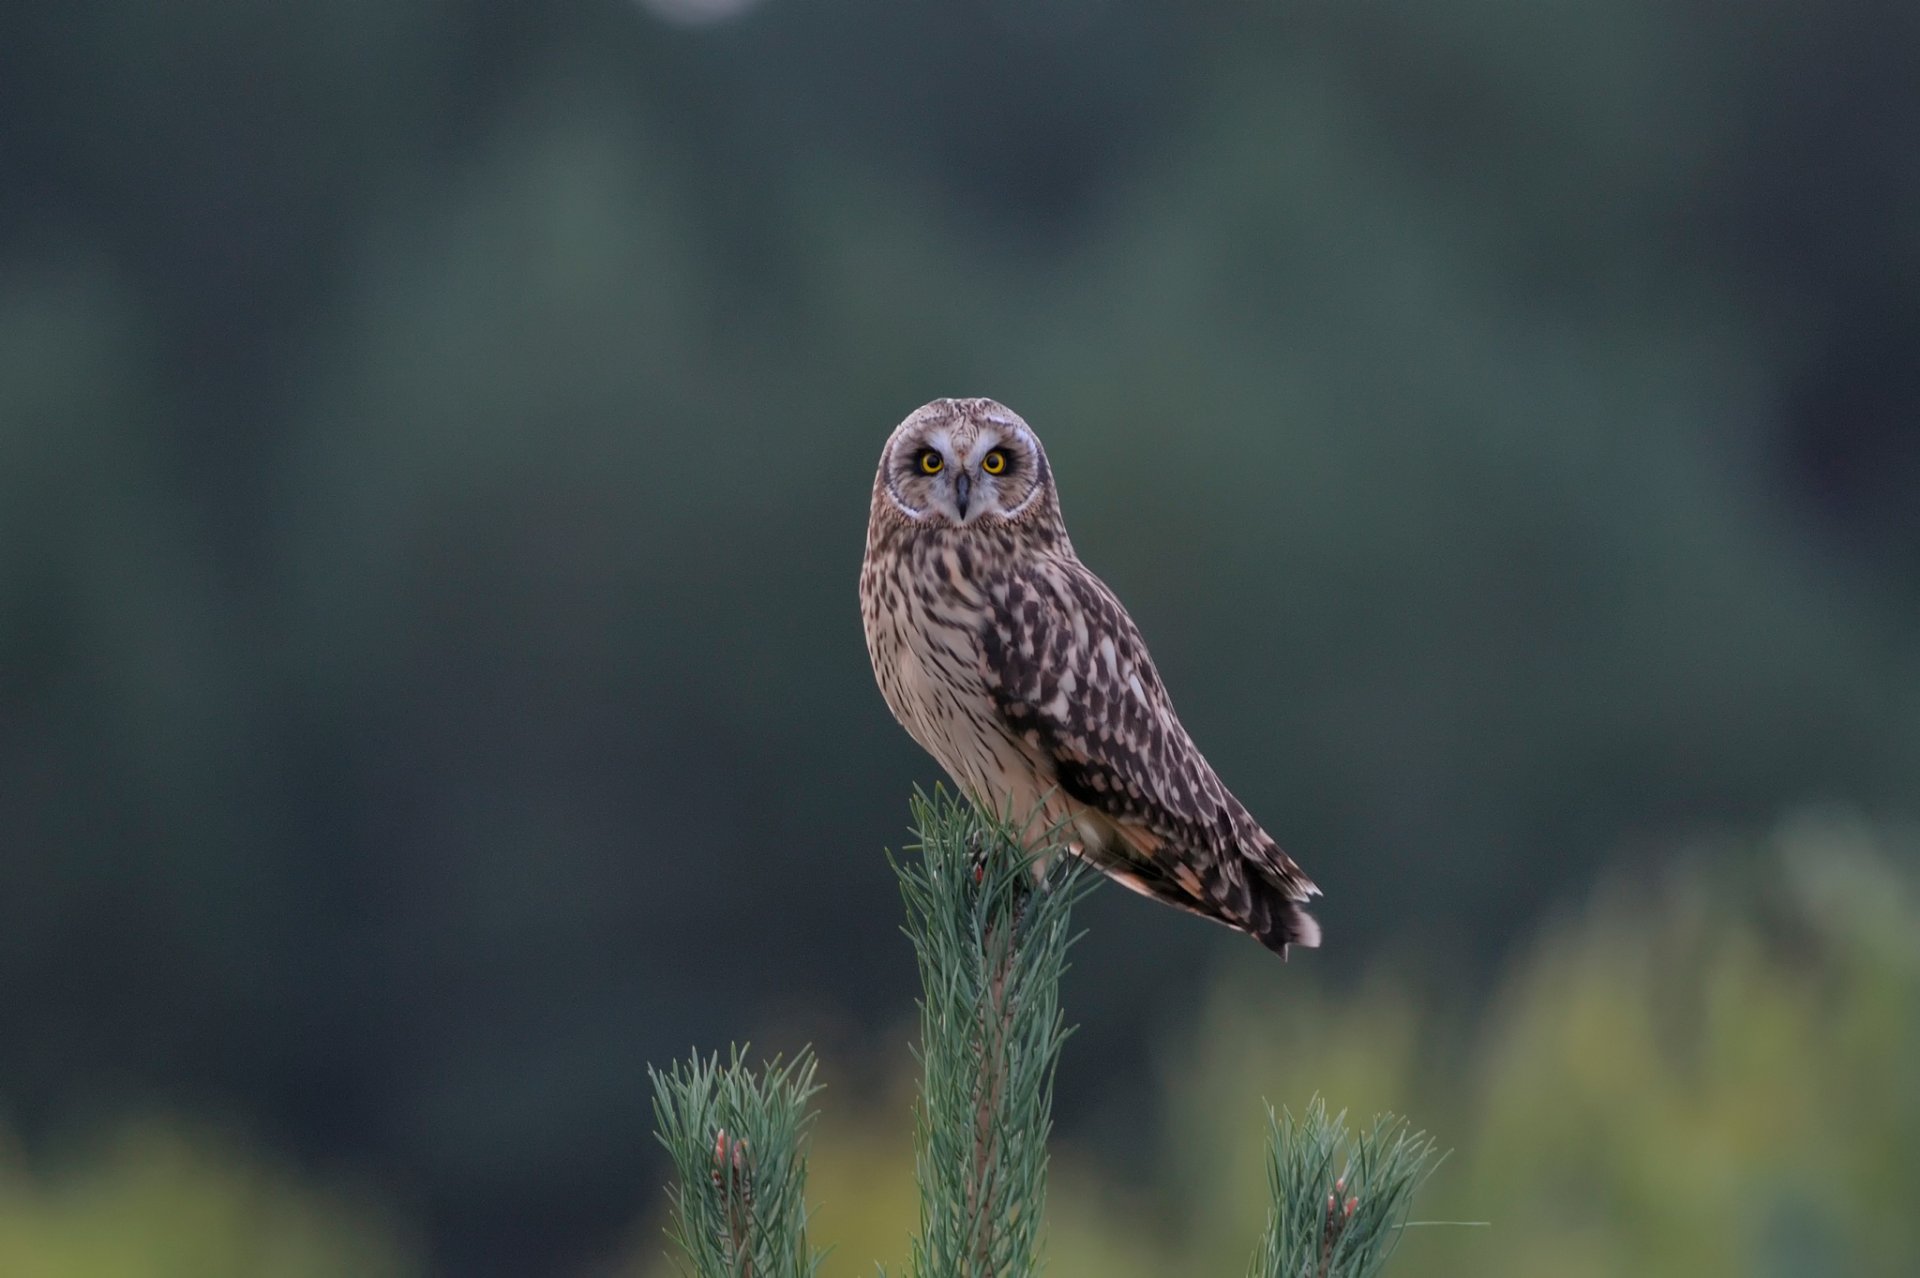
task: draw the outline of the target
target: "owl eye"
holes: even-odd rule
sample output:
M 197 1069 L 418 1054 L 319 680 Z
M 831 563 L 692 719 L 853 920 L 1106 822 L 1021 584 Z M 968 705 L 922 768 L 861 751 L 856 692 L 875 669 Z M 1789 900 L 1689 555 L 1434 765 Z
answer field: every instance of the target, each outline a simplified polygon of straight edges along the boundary
M 1008 465 L 1008 460 L 1006 455 L 1002 450 L 996 449 L 987 453 L 981 463 L 981 468 L 986 474 L 996 476 L 1005 472 Z
M 928 449 L 921 452 L 919 459 L 919 468 L 925 475 L 933 475 L 939 473 L 944 467 L 944 460 L 938 452 Z

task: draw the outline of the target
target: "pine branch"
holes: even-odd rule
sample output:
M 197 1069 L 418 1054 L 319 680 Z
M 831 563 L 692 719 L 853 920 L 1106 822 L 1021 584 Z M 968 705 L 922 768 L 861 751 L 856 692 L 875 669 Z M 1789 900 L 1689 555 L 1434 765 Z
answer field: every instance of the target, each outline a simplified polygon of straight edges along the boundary
M 961 800 L 940 791 L 913 799 L 919 858 L 895 861 L 922 983 L 915 1149 L 921 1227 L 911 1244 L 910 1278 L 1031 1278 L 1038 1270 L 1055 1070 L 1067 1032 L 1057 996 L 1071 942 L 1069 912 L 1098 879 L 1055 847 L 1036 855 L 1025 849 L 1009 821 L 985 817 Z M 812 1278 L 821 1260 L 808 1245 L 803 1180 L 815 1065 L 808 1053 L 753 1074 L 736 1048 L 727 1064 L 698 1057 L 652 1074 L 657 1130 L 677 1169 L 670 1228 L 691 1278 Z M 1439 1162 L 1433 1141 L 1390 1114 L 1356 1135 L 1316 1097 L 1301 1118 L 1269 1112 L 1271 1214 L 1249 1278 L 1372 1278 L 1386 1262 L 1404 1229 L 1413 1194 Z
M 804 1051 L 790 1063 L 770 1062 L 758 1076 L 746 1066 L 742 1049 L 736 1048 L 724 1067 L 715 1056 L 702 1061 L 697 1055 L 665 1072 L 651 1070 L 657 1133 L 674 1162 L 679 1182 L 669 1190 L 673 1217 L 669 1232 L 683 1252 L 683 1271 L 697 1278 L 810 1278 L 820 1262 L 807 1243 L 807 1209 L 804 1198 L 806 1136 L 813 1117 L 806 1106 L 816 1091 L 813 1059 Z
M 1347 1126 L 1344 1112 L 1329 1119 L 1324 1102 L 1316 1096 L 1298 1121 L 1289 1112 L 1269 1113 L 1270 1139 L 1268 1178 L 1273 1204 L 1265 1236 L 1249 1270 L 1251 1278 L 1372 1278 L 1388 1260 L 1402 1233 L 1414 1193 L 1438 1165 L 1439 1155 L 1433 1141 L 1423 1133 L 1410 1131 L 1406 1121 L 1390 1114 L 1378 1116 L 1367 1131 L 1355 1135 Z
M 1044 872 L 1015 836 L 1010 822 L 986 819 L 963 801 L 938 791 L 932 798 L 917 794 L 913 807 L 921 855 L 917 862 L 896 862 L 923 985 L 918 1052 L 923 1074 L 916 1112 L 916 1168 L 921 1198 L 921 1226 L 912 1246 L 911 1271 L 915 1278 L 1024 1278 L 1038 1269 L 1054 1071 L 1067 1032 L 1057 993 L 1072 937 L 1068 929 L 1071 907 L 1092 884 L 1075 861 L 1055 854 Z

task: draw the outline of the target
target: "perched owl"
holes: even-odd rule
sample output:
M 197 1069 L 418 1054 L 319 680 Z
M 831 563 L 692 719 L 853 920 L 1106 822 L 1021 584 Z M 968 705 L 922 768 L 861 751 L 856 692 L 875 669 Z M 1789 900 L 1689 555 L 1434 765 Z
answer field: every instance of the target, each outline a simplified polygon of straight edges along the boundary
M 874 486 L 860 593 L 866 640 L 880 690 L 894 715 L 978 806 L 1027 818 L 1035 836 L 1057 826 L 1074 851 L 1136 891 L 1245 932 L 1284 956 L 1289 945 L 1317 946 L 1320 928 L 1300 904 L 1319 892 L 1224 785 L 1184 730 L 1134 622 L 1105 584 L 1078 560 L 1064 526 L 1052 474 L 1040 441 L 1019 415 L 987 399 L 940 399 L 915 411 L 894 430 L 882 453 Z

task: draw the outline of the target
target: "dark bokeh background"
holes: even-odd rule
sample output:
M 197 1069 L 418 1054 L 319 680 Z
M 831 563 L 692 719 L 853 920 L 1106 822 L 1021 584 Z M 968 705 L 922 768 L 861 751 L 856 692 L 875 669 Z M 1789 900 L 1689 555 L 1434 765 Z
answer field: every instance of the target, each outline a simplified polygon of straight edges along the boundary
M 772 0 L 716 22 L 701 4 L 452 0 L 307 6 L 16 0 L 0 9 L 0 1114 L 31 1147 L 127 1106 L 229 1116 L 293 1159 L 358 1176 L 420 1229 L 445 1273 L 546 1274 L 603 1253 L 655 1183 L 644 1064 L 753 1032 L 886 1055 L 913 993 L 882 846 L 902 842 L 907 787 L 936 777 L 872 691 L 853 598 L 874 457 L 894 422 L 933 395 L 985 393 L 1022 411 L 1048 442 L 1077 544 L 1141 621 L 1191 729 L 1227 778 L 1325 888 L 1330 980 L 1389 950 L 1485 972 L 1551 903 L 1676 833 L 1756 824 L 1808 800 L 1911 815 L 1920 775 L 1920 11 L 1909 5 L 1660 2 L 1232 5 L 1005 0 L 930 5 Z M 1245 942 L 1106 892 L 1074 974 L 1066 1130 L 1112 1145 L 1158 1026 L 1190 1004 L 1195 973 L 1248 961 Z

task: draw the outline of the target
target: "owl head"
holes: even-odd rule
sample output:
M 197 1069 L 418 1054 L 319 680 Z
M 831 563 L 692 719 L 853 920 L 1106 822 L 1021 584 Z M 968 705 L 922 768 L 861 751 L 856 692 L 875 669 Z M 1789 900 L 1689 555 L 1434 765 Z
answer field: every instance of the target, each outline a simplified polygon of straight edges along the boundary
M 1039 439 L 1021 417 L 992 399 L 935 399 L 912 413 L 894 430 L 883 452 L 876 484 L 876 505 L 883 499 L 896 514 L 913 523 L 967 527 L 989 523 L 1059 519 L 1051 473 Z

